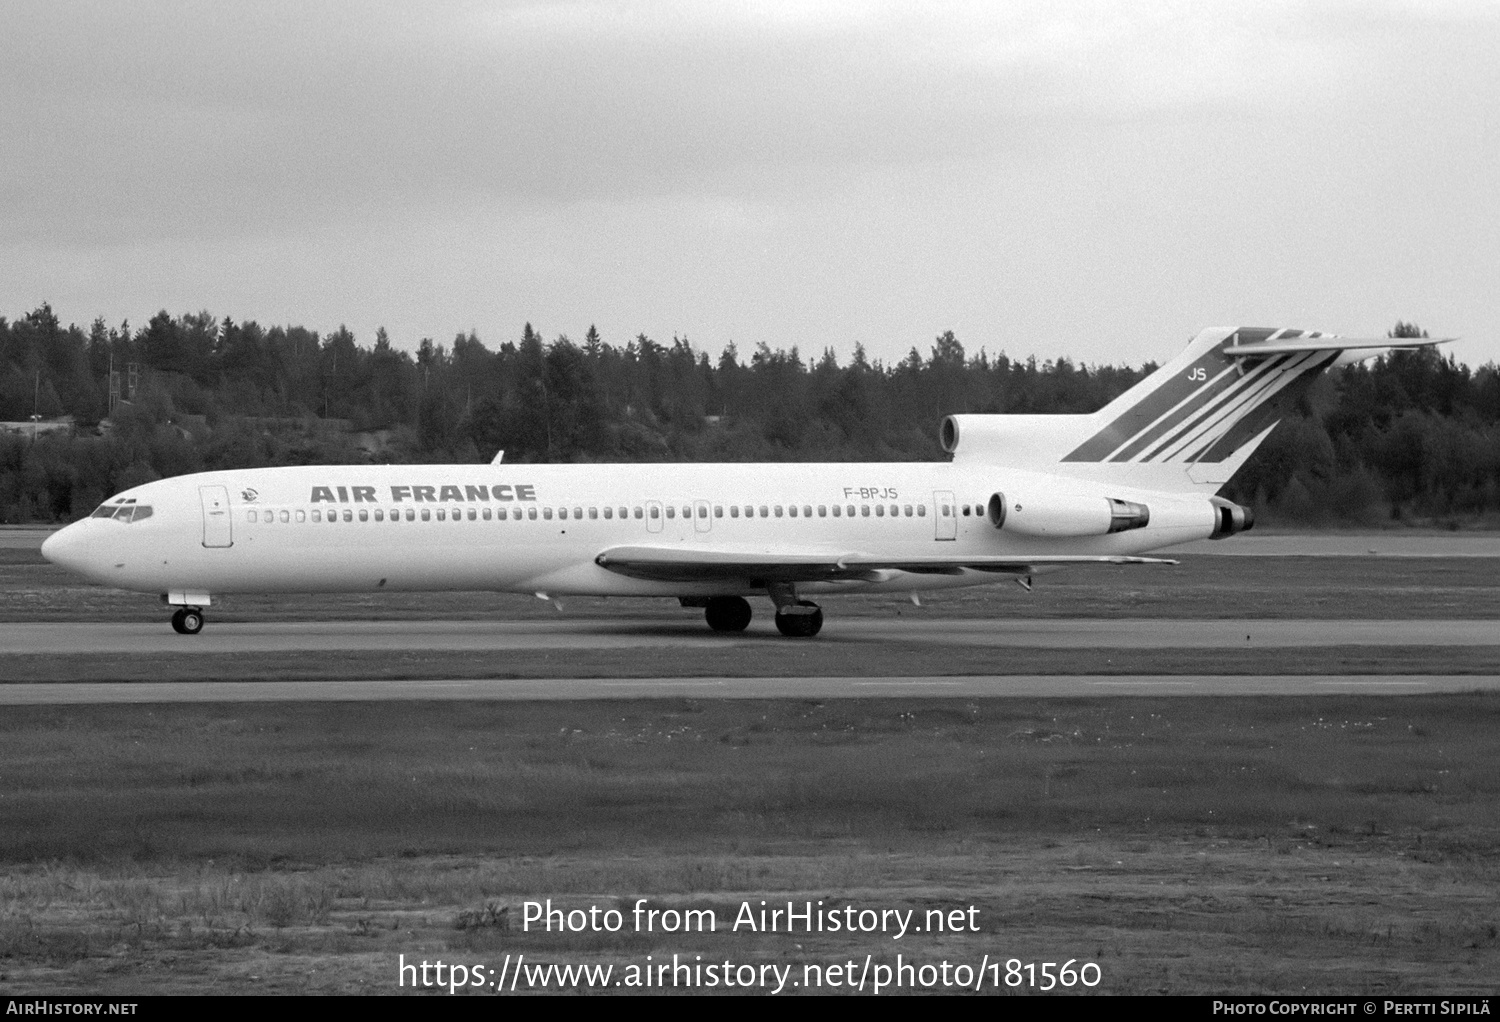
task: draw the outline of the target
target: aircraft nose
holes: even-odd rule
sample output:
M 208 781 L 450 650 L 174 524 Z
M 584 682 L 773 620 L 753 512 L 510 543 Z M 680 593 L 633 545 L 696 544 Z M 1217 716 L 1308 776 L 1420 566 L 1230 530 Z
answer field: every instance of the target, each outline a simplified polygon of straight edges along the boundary
M 41 554 L 50 562 L 75 571 L 84 572 L 89 550 L 89 537 L 83 521 L 68 526 L 54 533 L 45 540 L 41 547 Z

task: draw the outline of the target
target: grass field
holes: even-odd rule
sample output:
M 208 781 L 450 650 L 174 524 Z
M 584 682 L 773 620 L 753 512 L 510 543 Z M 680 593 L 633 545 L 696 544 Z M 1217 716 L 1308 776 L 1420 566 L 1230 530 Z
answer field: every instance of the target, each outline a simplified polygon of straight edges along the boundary
M 0 884 L 0 982 L 15 990 L 394 990 L 396 955 L 480 962 L 529 951 L 535 961 L 632 961 L 673 952 L 798 965 L 868 954 L 977 962 L 983 954 L 1097 961 L 1110 991 L 1489 991 L 1500 964 L 1497 904 L 1500 765 L 1492 756 L 1500 699 L 1471 698 L 974 701 L 929 700 L 341 705 L 15 709 L 0 725 L 4 879 Z M 885 907 L 978 906 L 981 933 L 887 939 L 838 935 L 520 933 L 521 901 L 546 896 L 570 906 L 654 904 L 716 908 L 726 920 L 743 899 L 807 899 Z
M 8 708 L 0 719 L 0 992 L 398 992 L 398 957 L 499 966 L 508 954 L 539 962 L 629 964 L 674 955 L 800 967 L 849 960 L 979 963 L 984 958 L 1097 962 L 1101 992 L 1492 992 L 1500 967 L 1500 766 L 1494 754 L 1500 699 L 1478 696 L 1055 700 L 683 701 L 536 703 L 269 704 Z M 1348 647 L 1278 650 L 1005 650 L 918 650 L 883 644 L 858 655 L 837 644 L 768 641 L 703 653 L 586 651 L 505 657 L 465 653 L 279 654 L 222 661 L 188 653 L 146 658 L 0 655 L 3 680 L 493 676 L 497 674 L 1307 673 L 1496 672 L 1500 635 L 1496 647 Z M 1500 609 L 1491 560 L 1195 558 L 1176 568 L 1075 572 L 1040 579 L 1033 595 L 1009 585 L 929 598 L 922 612 L 896 596 L 827 600 L 831 615 L 1417 618 L 1495 618 Z M 742 902 L 810 901 L 882 909 L 976 908 L 980 932 L 890 937 L 732 932 L 544 934 L 520 929 L 523 901 L 549 898 L 564 906 L 711 908 L 725 924 Z M 553 616 L 547 604 L 521 597 L 399 595 L 227 599 L 214 620 Z M 30 551 L 0 550 L 0 620 L 134 620 L 166 627 L 155 600 L 73 583 Z M 636 603 L 568 601 L 568 615 L 611 615 Z

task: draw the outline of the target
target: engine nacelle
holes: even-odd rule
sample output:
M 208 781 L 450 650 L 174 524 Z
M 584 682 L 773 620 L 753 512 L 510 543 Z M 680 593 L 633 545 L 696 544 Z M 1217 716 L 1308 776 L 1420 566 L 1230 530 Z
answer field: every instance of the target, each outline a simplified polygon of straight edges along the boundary
M 1254 526 L 1254 514 L 1252 509 L 1241 506 L 1219 497 L 1211 497 L 1210 501 L 1215 511 L 1215 521 L 1214 530 L 1209 538 L 1216 540 L 1223 539 L 1241 532 L 1249 531 Z
M 1008 499 L 1004 493 L 995 492 L 988 500 L 987 517 L 995 528 L 1023 535 L 1039 537 L 1077 537 L 1107 535 L 1146 527 L 1150 521 L 1150 508 L 1144 504 L 1111 498 L 1070 495 L 1030 495 Z

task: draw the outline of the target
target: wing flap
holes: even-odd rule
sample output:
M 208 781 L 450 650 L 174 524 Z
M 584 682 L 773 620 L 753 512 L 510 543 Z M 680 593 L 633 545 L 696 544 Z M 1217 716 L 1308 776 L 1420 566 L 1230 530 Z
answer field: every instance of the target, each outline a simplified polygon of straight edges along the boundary
M 1118 555 L 943 555 L 894 557 L 852 552 L 741 550 L 692 546 L 638 546 L 608 548 L 594 559 L 600 567 L 631 577 L 656 581 L 681 582 L 723 581 L 759 587 L 769 582 L 884 581 L 893 570 L 916 574 L 959 574 L 966 570 L 1021 575 L 1033 573 L 1038 567 L 1095 564 L 1177 564 L 1173 559 Z

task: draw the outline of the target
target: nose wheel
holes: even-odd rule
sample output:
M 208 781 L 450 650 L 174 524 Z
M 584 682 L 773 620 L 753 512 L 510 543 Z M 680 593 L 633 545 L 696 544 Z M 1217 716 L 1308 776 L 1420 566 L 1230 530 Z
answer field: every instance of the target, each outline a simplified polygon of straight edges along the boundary
M 180 608 L 172 615 L 171 622 L 174 631 L 179 634 L 196 635 L 202 630 L 204 623 L 202 612 L 196 608 Z

